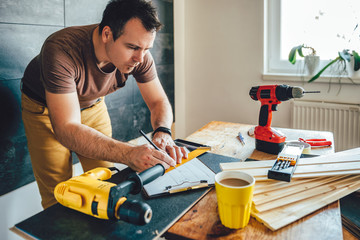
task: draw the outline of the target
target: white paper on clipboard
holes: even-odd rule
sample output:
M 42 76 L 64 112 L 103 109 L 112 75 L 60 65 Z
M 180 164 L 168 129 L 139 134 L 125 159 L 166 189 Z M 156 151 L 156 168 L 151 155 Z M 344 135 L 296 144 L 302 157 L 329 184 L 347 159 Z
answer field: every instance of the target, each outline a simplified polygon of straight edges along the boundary
M 210 169 L 202 162 L 197 158 L 195 158 L 179 166 L 175 169 L 174 169 L 144 186 L 144 191 L 148 197 L 153 197 L 161 195 L 168 194 L 167 187 L 171 186 L 172 189 L 181 188 L 185 188 L 197 185 L 202 181 L 206 180 L 209 186 L 213 186 L 215 183 L 215 173 Z

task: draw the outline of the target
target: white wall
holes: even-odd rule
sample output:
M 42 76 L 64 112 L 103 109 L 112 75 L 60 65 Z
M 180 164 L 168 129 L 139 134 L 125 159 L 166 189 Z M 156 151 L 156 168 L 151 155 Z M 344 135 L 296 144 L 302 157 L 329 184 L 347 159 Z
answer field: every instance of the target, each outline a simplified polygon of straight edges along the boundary
M 248 93 L 251 86 L 261 83 L 261 78 L 263 62 L 263 1 L 241 0 L 228 0 L 224 1 L 214 0 L 175 0 L 175 101 L 177 106 L 183 104 L 186 108 L 176 109 L 176 129 L 177 137 L 185 137 L 212 120 L 226 121 L 243 123 L 256 124 L 258 117 L 258 104 L 251 100 Z M 179 123 L 179 116 L 183 116 L 185 123 Z M 177 61 L 179 55 L 183 55 L 183 61 Z M 176 88 L 176 86 L 183 84 L 183 89 Z M 183 76 L 178 76 L 180 71 L 184 71 Z M 177 27 L 184 25 L 183 31 Z M 182 44 L 177 43 L 184 40 Z
M 270 84 L 285 84 L 301 86 L 308 90 L 321 90 L 321 94 L 304 96 L 303 100 L 315 100 L 354 103 L 360 104 L 360 87 L 349 84 L 342 85 L 341 92 L 337 94 L 339 86 L 334 84 L 328 93 L 328 82 L 307 84 L 301 82 L 283 81 L 262 81 L 264 46 L 264 0 L 174 0 L 175 34 L 175 91 L 176 113 L 176 137 L 185 137 L 212 120 L 216 120 L 250 124 L 257 124 L 260 104 L 249 97 L 249 91 L 252 86 Z M 278 111 L 273 114 L 272 126 L 283 127 L 290 127 L 290 101 L 281 103 L 278 107 Z

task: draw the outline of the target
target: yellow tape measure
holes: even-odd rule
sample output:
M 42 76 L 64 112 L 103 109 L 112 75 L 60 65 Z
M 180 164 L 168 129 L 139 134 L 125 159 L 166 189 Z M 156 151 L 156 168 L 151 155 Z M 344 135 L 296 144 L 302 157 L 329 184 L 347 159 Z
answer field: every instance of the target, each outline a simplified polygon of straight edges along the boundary
M 176 167 L 180 166 L 180 165 L 184 164 L 189 161 L 206 152 L 212 149 L 210 148 L 212 147 L 198 147 L 198 148 L 194 150 L 189 153 L 188 154 L 188 158 L 183 158 L 181 163 L 176 165 Z M 170 167 L 164 172 L 166 173 L 176 168 L 173 167 Z

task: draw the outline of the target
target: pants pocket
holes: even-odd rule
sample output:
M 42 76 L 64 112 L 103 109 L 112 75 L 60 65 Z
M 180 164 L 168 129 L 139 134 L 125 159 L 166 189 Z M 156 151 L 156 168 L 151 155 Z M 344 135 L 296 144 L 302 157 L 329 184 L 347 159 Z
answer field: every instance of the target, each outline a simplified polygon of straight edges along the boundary
M 46 107 L 42 105 L 31 99 L 23 93 L 21 97 L 21 105 L 22 111 L 25 111 L 34 114 L 44 114 L 45 112 Z

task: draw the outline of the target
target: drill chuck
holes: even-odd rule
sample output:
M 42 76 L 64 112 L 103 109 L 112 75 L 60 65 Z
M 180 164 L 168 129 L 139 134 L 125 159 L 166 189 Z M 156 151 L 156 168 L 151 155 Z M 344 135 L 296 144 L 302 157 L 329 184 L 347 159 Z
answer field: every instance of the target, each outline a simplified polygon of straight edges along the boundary
M 281 101 L 285 101 L 289 100 L 293 98 L 300 98 L 304 96 L 304 89 L 300 87 L 296 86 L 292 87 L 287 85 L 278 85 L 275 90 L 275 93 L 277 100 Z
M 135 200 L 127 200 L 119 207 L 118 211 L 118 215 L 120 219 L 126 222 L 137 225 L 144 225 L 150 222 L 150 221 L 152 217 L 152 211 L 150 206 L 146 203 Z
M 292 97 L 295 98 L 302 98 L 304 95 L 304 89 L 300 87 L 296 86 L 295 86 L 293 87 L 292 88 Z

